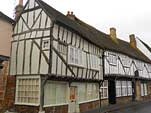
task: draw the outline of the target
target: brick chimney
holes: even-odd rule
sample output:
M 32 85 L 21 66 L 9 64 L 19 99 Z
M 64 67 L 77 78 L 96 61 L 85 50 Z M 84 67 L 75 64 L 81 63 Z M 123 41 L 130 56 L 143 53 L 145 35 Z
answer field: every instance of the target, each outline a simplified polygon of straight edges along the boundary
M 18 4 L 15 8 L 15 20 L 17 20 L 21 13 L 23 9 L 23 0 L 19 0 L 19 3 Z
M 72 12 L 68 11 L 66 16 L 72 20 L 75 20 L 75 16 L 72 11 L 70 11 Z
M 118 43 L 116 32 L 116 28 L 112 27 L 110 29 L 110 36 L 113 41 L 117 43 Z
M 130 41 L 130 46 L 136 49 L 137 47 L 135 36 L 136 35 L 133 34 L 129 35 Z

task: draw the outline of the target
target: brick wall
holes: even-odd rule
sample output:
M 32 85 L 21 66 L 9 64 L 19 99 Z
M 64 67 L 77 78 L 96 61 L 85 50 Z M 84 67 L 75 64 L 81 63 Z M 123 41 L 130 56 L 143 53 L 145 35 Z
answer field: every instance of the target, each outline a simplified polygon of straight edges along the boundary
M 117 97 L 116 99 L 116 103 L 118 104 L 122 103 L 120 104 L 125 104 L 131 102 L 132 102 L 132 96 L 125 96 L 123 97 Z
M 63 106 L 49 107 L 44 108 L 45 112 L 46 113 L 68 113 L 68 105 L 63 105 Z
M 8 75 L 9 69 L 9 61 L 4 61 L 3 64 L 3 68 L 0 73 L 0 113 L 5 110 L 8 109 L 12 108 L 14 106 L 15 90 L 15 84 L 16 84 L 15 80 L 16 80 L 15 76 L 10 76 Z
M 37 106 L 29 106 L 25 105 L 27 106 L 23 105 L 15 105 L 15 111 L 19 113 L 38 113 L 39 111 L 39 107 Z
M 5 111 L 7 109 L 12 109 L 14 106 L 15 92 L 15 76 L 7 76 L 7 82 L 6 89 L 5 93 L 4 100 L 1 100 L 0 103 L 1 107 L 0 112 Z
M 100 107 L 100 101 L 98 100 L 96 101 L 89 102 L 87 103 L 83 103 L 79 105 L 80 107 L 80 112 L 84 112 L 87 111 Z

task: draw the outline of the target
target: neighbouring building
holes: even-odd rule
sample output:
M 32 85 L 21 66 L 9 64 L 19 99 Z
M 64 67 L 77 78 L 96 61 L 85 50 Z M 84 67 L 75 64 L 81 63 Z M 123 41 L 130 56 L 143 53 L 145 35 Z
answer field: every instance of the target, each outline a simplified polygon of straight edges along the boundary
M 19 113 L 51 113 L 49 112 L 58 113 L 66 113 L 83 112 L 104 105 L 112 104 L 145 99 L 149 99 L 151 90 L 149 89 L 150 85 L 151 69 L 151 60 L 147 57 L 137 48 L 136 44 L 135 35 L 130 35 L 130 43 L 117 38 L 115 28 L 110 28 L 110 35 L 106 34 L 83 22 L 74 15 L 73 12 L 68 12 L 66 16 L 62 14 L 41 0 L 28 0 L 22 11 L 16 20 L 12 41 L 10 75 L 14 76 L 16 83 L 14 86 L 15 89 L 14 106 L 15 111 Z
M 106 50 L 104 54 L 105 61 L 105 65 L 104 70 L 105 70 L 105 74 L 104 78 L 107 83 L 105 88 L 109 88 L 107 89 L 109 90 L 105 89 L 109 92 L 105 92 L 105 96 L 102 97 L 106 98 L 101 102 L 104 102 L 104 104 L 109 104 L 124 103 L 137 100 L 138 101 L 150 99 L 150 95 L 151 91 L 150 87 L 151 73 L 151 61 L 144 53 L 137 48 L 137 45 L 135 35 L 133 34 L 129 36 L 130 40 L 130 43 L 124 41 L 117 38 L 116 33 L 116 29 L 111 27 L 110 32 L 110 36 L 112 43 L 109 41 L 106 43 L 105 48 Z M 103 96 L 104 92 L 102 92 Z
M 0 27 L 1 25 L 0 30 L 0 111 L 2 108 L 4 103 L 5 95 L 7 89 L 6 85 L 7 87 L 7 81 L 9 78 L 8 79 L 9 67 L 10 51 L 11 43 L 12 35 L 13 31 L 12 27 L 13 28 L 12 24 L 15 22 L 10 18 L 4 14 L 0 11 Z

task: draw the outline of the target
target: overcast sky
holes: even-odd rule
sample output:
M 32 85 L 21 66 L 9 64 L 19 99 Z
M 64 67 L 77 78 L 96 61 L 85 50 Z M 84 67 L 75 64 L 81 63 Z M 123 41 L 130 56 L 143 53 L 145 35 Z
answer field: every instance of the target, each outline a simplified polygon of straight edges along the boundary
M 129 34 L 134 34 L 141 39 L 151 46 L 151 5 L 150 0 L 43 0 L 46 2 L 50 5 L 64 14 L 66 14 L 68 10 L 73 11 L 76 16 L 87 23 L 106 33 L 109 33 L 109 28 L 114 26 L 117 30 L 117 37 L 125 40 L 129 41 Z M 5 0 L 1 2 L 0 7 L 0 11 L 13 18 L 14 8 L 18 2 L 18 0 Z M 24 0 L 24 4 L 26 1 L 28 0 Z

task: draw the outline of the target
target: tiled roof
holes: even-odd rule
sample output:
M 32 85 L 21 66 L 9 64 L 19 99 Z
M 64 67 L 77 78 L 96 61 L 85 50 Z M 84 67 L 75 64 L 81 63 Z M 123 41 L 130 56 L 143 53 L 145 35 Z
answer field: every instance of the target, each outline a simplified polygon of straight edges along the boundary
M 70 19 L 66 16 L 61 13 L 47 4 L 41 0 L 37 0 L 37 1 L 40 5 L 45 11 L 55 22 L 63 25 L 73 30 L 82 36 L 87 40 L 101 48 L 106 50 L 110 50 L 112 51 L 121 53 L 127 55 L 136 59 L 141 60 L 146 62 L 151 63 L 151 62 L 142 52 L 137 49 L 132 48 L 128 42 L 118 39 L 118 43 L 116 43 L 111 39 L 109 35 L 104 33 L 89 25 L 81 21 L 80 19 L 76 18 L 75 19 L 75 20 Z

